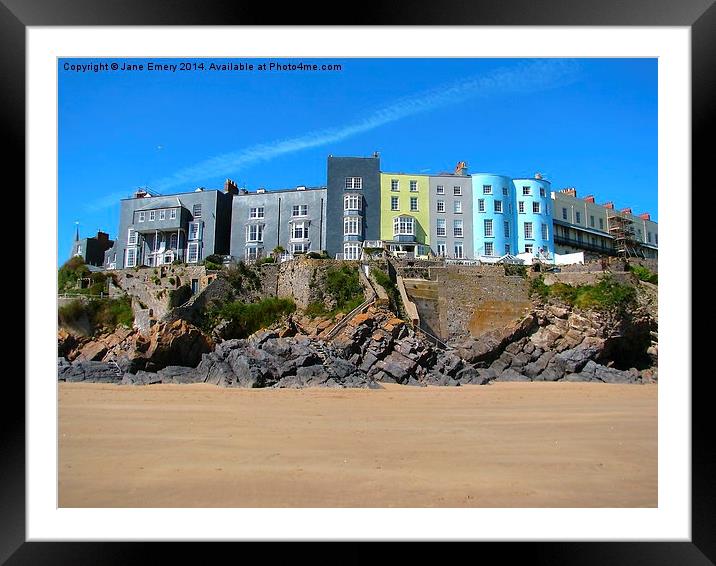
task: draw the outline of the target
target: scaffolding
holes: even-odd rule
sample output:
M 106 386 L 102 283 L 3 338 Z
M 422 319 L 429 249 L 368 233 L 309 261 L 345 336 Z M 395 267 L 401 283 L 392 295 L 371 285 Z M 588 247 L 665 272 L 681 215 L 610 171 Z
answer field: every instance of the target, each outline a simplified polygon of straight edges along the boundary
M 607 217 L 608 231 L 613 238 L 615 251 L 619 257 L 627 258 L 634 257 L 644 258 L 644 254 L 639 244 L 636 239 L 633 224 L 633 220 L 625 213 L 612 210 L 607 210 Z

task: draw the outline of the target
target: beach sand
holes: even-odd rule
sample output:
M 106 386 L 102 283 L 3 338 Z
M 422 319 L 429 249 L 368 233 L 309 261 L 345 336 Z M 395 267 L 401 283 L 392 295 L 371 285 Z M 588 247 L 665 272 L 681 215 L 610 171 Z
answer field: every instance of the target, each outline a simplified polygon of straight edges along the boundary
M 59 383 L 59 507 L 657 507 L 657 386 L 577 383 L 506 383 L 452 388 L 387 386 L 382 390 L 318 389 L 288 390 L 224 389 L 202 384 L 136 386 Z

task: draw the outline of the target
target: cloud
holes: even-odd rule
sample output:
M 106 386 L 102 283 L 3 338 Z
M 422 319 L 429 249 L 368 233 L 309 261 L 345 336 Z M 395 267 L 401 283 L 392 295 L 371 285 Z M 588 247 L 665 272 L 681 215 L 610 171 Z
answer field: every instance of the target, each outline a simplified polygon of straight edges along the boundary
M 312 131 L 303 135 L 256 145 L 212 157 L 180 170 L 149 185 L 161 192 L 178 186 L 195 185 L 213 178 L 229 176 L 251 165 L 300 151 L 333 144 L 405 118 L 478 97 L 484 97 L 511 92 L 538 91 L 560 87 L 575 80 L 580 67 L 576 61 L 567 59 L 549 59 L 526 62 L 500 68 L 482 75 L 466 78 L 409 96 L 398 99 L 377 109 L 370 114 L 337 128 Z M 109 199 L 102 199 L 104 205 L 95 204 L 103 208 L 109 203 Z

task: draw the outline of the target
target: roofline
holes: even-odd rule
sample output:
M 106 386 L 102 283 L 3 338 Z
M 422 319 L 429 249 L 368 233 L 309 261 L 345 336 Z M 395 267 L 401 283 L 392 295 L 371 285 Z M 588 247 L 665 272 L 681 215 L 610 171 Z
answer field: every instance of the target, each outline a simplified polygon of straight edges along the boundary
M 202 193 L 220 193 L 224 194 L 222 189 L 205 189 L 201 191 L 194 190 L 176 193 L 157 195 L 150 195 L 143 197 L 129 197 L 121 199 L 119 201 L 132 200 L 140 200 L 156 198 L 169 198 L 181 195 L 192 194 L 199 192 Z

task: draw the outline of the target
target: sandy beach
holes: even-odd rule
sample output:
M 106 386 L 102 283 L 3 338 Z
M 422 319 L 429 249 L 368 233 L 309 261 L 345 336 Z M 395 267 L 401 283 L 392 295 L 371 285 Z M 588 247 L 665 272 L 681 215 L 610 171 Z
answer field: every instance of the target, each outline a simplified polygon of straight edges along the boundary
M 313 389 L 294 390 L 223 389 L 207 385 L 158 385 L 139 387 L 97 384 L 59 383 L 59 507 L 657 507 L 657 386 L 577 383 L 504 383 L 453 388 L 387 386 L 382 390 Z

